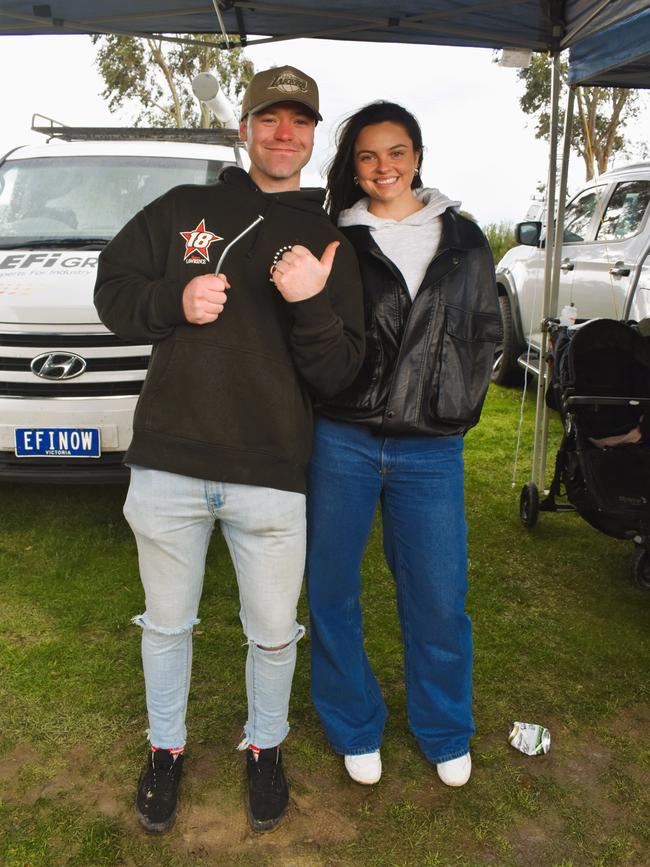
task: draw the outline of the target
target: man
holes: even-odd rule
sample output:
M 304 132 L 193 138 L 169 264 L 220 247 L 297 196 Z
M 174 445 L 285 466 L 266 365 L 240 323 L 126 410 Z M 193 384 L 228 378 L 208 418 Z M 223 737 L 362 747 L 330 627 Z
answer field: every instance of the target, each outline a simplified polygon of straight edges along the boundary
M 239 585 L 242 623 L 248 642 L 246 669 L 248 715 L 241 747 L 247 751 L 248 813 L 254 830 L 269 830 L 277 824 L 289 804 L 279 745 L 288 733 L 288 705 L 298 642 L 305 630 L 295 621 L 305 556 L 305 469 L 310 455 L 312 430 L 309 394 L 324 398 L 339 391 L 353 380 L 363 357 L 362 295 L 355 256 L 322 210 L 323 190 L 300 190 L 300 173 L 312 153 L 315 124 L 320 118 L 316 82 L 296 68 L 284 67 L 255 74 L 244 96 L 240 133 L 251 158 L 250 172 L 227 167 L 216 186 L 179 186 L 146 207 L 107 245 L 100 259 L 94 299 L 102 321 L 121 338 L 154 343 L 151 361 L 135 414 L 133 439 L 126 456 L 132 477 L 124 511 L 136 538 L 147 609 L 133 621 L 142 627 L 142 649 L 151 749 L 139 784 L 136 805 L 142 825 L 149 831 L 162 832 L 173 825 L 186 738 L 185 717 L 191 670 L 191 633 L 197 617 L 209 537 L 218 519 L 230 552 Z M 232 240 L 220 274 L 214 275 L 216 261 Z

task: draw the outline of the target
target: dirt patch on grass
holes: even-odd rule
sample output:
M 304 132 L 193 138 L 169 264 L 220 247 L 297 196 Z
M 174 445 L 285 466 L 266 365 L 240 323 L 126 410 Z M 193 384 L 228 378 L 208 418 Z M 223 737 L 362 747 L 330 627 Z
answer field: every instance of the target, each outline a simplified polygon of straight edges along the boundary
M 100 766 L 103 772 L 107 766 L 96 762 L 90 749 L 84 745 L 78 745 L 66 753 L 58 754 L 39 754 L 31 745 L 19 745 L 0 762 L 0 783 L 5 801 L 32 807 L 42 800 L 58 800 L 67 802 L 110 818 L 122 817 L 126 812 L 125 804 L 126 788 L 109 774 L 104 778 L 100 773 Z
M 193 803 L 191 795 L 185 799 L 177 824 L 177 837 L 172 846 L 180 854 L 211 863 L 222 863 L 227 853 L 249 854 L 252 862 L 262 864 L 281 864 L 285 867 L 314 867 L 326 863 L 318 852 L 321 846 L 344 843 L 356 838 L 359 833 L 358 823 L 353 818 L 365 794 L 347 785 L 343 791 L 336 780 L 319 780 L 294 770 L 288 771 L 291 788 L 291 798 L 289 810 L 281 825 L 271 833 L 255 833 L 250 829 L 245 809 L 244 765 L 241 761 L 241 786 L 238 792 L 225 792 L 218 787 L 203 789 L 200 803 Z M 205 757 L 195 756 L 192 762 L 192 770 L 203 776 L 210 762 Z
M 216 864 L 227 863 L 228 853 L 249 854 L 252 862 L 281 864 L 285 867 L 315 867 L 326 863 L 318 852 L 321 846 L 344 843 L 357 837 L 359 830 L 354 817 L 368 792 L 360 787 L 341 784 L 336 778 L 324 780 L 290 769 L 291 799 L 289 811 L 281 826 L 269 835 L 251 832 L 245 810 L 244 760 L 227 758 L 229 785 L 224 782 L 223 768 L 211 752 L 198 750 L 191 753 L 181 791 L 179 815 L 174 831 L 165 836 L 165 842 L 181 857 L 189 860 Z M 125 780 L 123 765 L 120 772 L 105 763 L 98 764 L 88 746 L 78 745 L 67 753 L 55 756 L 39 753 L 29 745 L 17 745 L 0 763 L 0 789 L 6 802 L 16 806 L 47 809 L 47 802 L 76 806 L 91 814 L 116 820 L 130 836 L 142 834 L 133 807 L 137 778 Z M 234 773 L 240 785 L 232 783 Z
M 18 744 L 5 756 L 0 761 L 0 785 L 7 798 L 11 798 L 15 790 L 17 781 L 22 769 L 34 763 L 38 757 L 37 751 L 29 744 Z
M 537 867 L 541 865 L 555 863 L 552 854 L 557 840 L 562 834 L 564 823 L 556 814 L 546 811 L 541 816 L 535 819 L 526 818 L 519 821 L 510 839 L 512 850 L 512 862 L 519 867 Z
M 579 738 L 572 735 L 558 722 L 551 720 L 549 726 L 552 736 L 550 753 L 542 756 L 530 757 L 513 750 L 511 758 L 524 772 L 535 778 L 546 777 L 569 789 L 584 788 L 586 792 L 597 792 L 600 778 L 611 764 L 613 758 L 611 749 L 591 733 Z
M 646 705 L 635 705 L 618 711 L 608 724 L 608 729 L 613 735 L 631 738 L 641 744 L 646 742 L 650 728 L 650 708 Z
M 52 619 L 36 605 L 27 605 L 21 600 L 17 600 L 9 590 L 3 597 L 3 609 L 0 615 L 0 641 L 15 648 L 25 649 L 40 645 L 46 644 L 52 641 L 53 625 Z

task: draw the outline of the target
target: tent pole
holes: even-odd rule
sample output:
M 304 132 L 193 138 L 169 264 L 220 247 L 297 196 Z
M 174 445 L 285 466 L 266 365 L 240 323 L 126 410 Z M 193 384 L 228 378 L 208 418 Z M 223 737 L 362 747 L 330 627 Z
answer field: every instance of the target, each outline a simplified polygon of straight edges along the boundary
M 541 328 L 541 341 L 536 406 L 532 467 L 532 479 L 539 491 L 544 489 L 543 456 L 546 450 L 546 445 L 548 420 L 544 413 L 547 375 L 545 360 L 547 348 L 547 330 L 546 321 L 549 315 L 551 298 L 551 279 L 555 234 L 555 201 L 557 162 L 557 135 L 559 123 L 560 67 L 560 56 L 557 52 L 553 57 L 551 88 L 551 107 L 549 163 L 546 194 L 547 198 L 545 259 L 544 268 L 544 293 Z
M 555 222 L 554 245 L 551 279 L 550 304 L 548 312 L 548 316 L 559 316 L 558 305 L 560 270 L 563 242 L 565 206 L 566 201 L 573 115 L 575 96 L 574 88 L 570 88 L 567 99 L 563 140 L 561 171 L 557 205 L 557 217 Z M 546 468 L 549 420 L 549 407 L 544 399 L 542 426 L 543 436 L 541 440 L 539 462 L 540 490 L 544 483 Z M 552 375 L 552 371 L 546 366 L 545 371 Z
M 224 40 L 226 48 L 229 49 L 231 47 L 229 38 L 226 29 L 224 21 L 219 4 L 218 0 L 212 0 L 213 5 L 219 24 L 222 36 Z
M 555 239 L 551 285 L 550 306 L 549 315 L 557 315 L 557 309 L 559 290 L 560 270 L 564 229 L 565 208 L 568 182 L 568 169 L 570 157 L 574 107 L 575 103 L 575 88 L 569 88 L 566 107 L 563 140 L 562 159 L 560 181 L 558 194 L 557 215 L 555 230 Z

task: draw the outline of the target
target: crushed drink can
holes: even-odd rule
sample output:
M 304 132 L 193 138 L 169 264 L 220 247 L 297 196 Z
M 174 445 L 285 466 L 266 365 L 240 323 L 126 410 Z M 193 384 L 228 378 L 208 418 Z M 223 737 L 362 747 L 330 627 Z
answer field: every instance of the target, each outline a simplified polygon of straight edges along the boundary
M 528 723 L 516 721 L 512 725 L 508 738 L 509 742 L 514 748 L 527 755 L 541 755 L 549 752 L 551 737 L 548 729 L 538 724 Z

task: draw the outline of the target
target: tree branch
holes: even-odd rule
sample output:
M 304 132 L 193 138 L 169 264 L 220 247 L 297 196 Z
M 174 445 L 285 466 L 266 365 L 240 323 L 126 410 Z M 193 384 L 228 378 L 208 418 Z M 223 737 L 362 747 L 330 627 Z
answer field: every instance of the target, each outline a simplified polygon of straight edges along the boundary
M 161 48 L 161 42 L 147 37 L 147 42 L 149 46 L 152 58 L 161 70 L 166 81 L 173 101 L 173 113 L 170 109 L 170 115 L 175 118 L 177 127 L 183 127 L 182 111 L 177 89 L 169 66 L 166 61 Z
M 582 151 L 578 148 L 585 162 L 586 168 L 586 180 L 591 180 L 594 175 L 594 161 L 593 152 L 590 144 L 589 123 L 587 113 L 585 109 L 585 96 L 583 87 L 579 87 L 575 89 L 580 119 L 582 126 L 585 146 Z
M 606 135 L 603 147 L 603 155 L 602 168 L 599 163 L 599 170 L 604 171 L 606 170 L 614 145 L 617 129 L 623 109 L 629 98 L 629 91 L 618 94 L 620 95 L 614 98 L 614 106 L 612 116 L 606 130 Z

